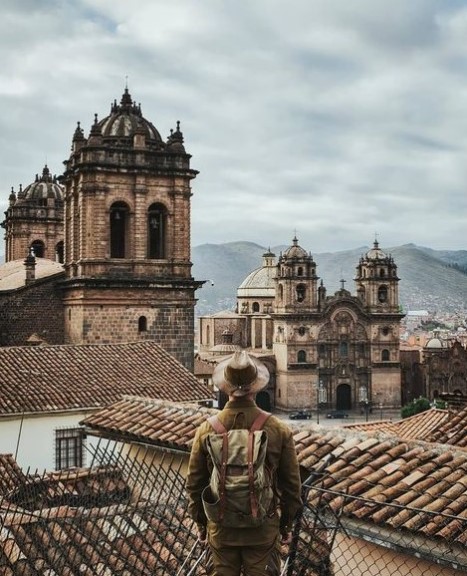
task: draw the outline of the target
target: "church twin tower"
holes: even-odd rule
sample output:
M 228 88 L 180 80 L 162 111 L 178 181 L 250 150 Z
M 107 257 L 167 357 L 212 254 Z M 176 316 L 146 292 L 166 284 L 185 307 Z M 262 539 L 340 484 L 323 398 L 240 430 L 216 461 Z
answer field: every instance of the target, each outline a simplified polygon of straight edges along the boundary
M 159 343 L 188 367 L 193 368 L 195 290 L 202 284 L 191 277 L 190 242 L 190 217 L 191 181 L 198 173 L 190 167 L 190 155 L 186 153 L 179 123 L 164 142 L 155 126 L 143 117 L 140 105 L 135 104 L 126 88 L 119 105 L 115 100 L 108 116 L 99 121 L 96 116 L 87 139 L 78 123 L 72 142 L 72 150 L 59 185 L 46 174 L 35 183 L 44 185 L 35 194 L 13 193 L 3 226 L 6 230 L 6 261 L 26 257 L 26 247 L 33 247 L 36 255 L 60 260 L 60 249 L 66 276 L 60 284 L 64 310 L 64 343 L 111 343 L 150 339 Z M 52 228 L 51 209 L 52 204 L 54 208 L 54 223 L 61 220 L 63 229 Z
M 347 409 L 357 408 L 370 409 L 380 404 L 386 406 L 398 406 L 400 402 L 399 327 L 402 316 L 399 306 L 397 267 L 392 257 L 385 254 L 379 247 L 378 242 L 361 258 L 356 269 L 355 283 L 357 295 L 353 295 L 343 287 L 332 296 L 328 296 L 316 273 L 316 265 L 311 255 L 298 245 L 295 237 L 291 246 L 281 254 L 277 266 L 276 286 L 272 317 L 274 326 L 273 349 L 276 360 L 276 404 L 285 408 L 315 406 L 320 405 L 324 409 L 334 408 Z

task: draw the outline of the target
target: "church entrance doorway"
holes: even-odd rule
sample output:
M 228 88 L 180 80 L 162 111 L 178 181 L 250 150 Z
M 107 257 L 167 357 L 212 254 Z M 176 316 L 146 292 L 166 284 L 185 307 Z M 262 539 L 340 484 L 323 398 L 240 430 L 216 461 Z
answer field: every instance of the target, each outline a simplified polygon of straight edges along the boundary
M 336 390 L 336 410 L 349 410 L 352 408 L 351 395 L 351 388 L 349 384 L 339 384 Z

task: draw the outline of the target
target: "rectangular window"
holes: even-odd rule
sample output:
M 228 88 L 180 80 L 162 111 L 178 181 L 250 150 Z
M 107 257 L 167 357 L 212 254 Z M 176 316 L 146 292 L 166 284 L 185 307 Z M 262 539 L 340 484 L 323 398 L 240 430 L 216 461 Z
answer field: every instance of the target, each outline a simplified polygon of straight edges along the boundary
M 79 428 L 69 428 L 65 429 L 56 429 L 55 436 L 55 469 L 60 470 L 75 467 L 82 467 L 84 464 L 84 457 L 85 439 L 83 429 Z

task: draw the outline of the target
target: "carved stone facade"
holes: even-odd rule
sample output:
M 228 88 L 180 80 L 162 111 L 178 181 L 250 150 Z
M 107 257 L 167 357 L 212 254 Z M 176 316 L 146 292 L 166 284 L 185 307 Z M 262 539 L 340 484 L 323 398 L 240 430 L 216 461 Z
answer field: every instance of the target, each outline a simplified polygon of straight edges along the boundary
M 253 353 L 264 354 L 272 350 L 276 363 L 275 406 L 287 410 L 303 408 L 370 410 L 380 405 L 390 409 L 401 405 L 401 375 L 399 351 L 399 328 L 402 317 L 399 307 L 397 267 L 393 259 L 382 251 L 377 243 L 361 258 L 356 270 L 356 296 L 343 287 L 332 296 L 327 296 L 323 283 L 318 284 L 317 267 L 312 256 L 303 249 L 295 237 L 292 245 L 281 255 L 273 273 L 269 270 L 271 263 L 264 258 L 262 268 L 251 273 L 248 279 L 269 277 L 269 297 L 265 292 L 265 282 L 260 281 L 256 298 L 253 280 L 249 284 L 248 300 L 243 292 L 238 292 L 238 308 L 245 324 L 236 323 L 234 339 L 247 345 Z M 219 344 L 215 337 L 219 332 L 216 320 L 221 314 L 199 319 L 201 328 L 210 326 L 210 334 L 215 336 L 210 346 Z M 258 337 L 253 331 L 259 323 L 266 338 Z M 208 352 L 207 345 L 201 345 L 200 351 Z M 229 323 L 234 324 L 233 312 Z

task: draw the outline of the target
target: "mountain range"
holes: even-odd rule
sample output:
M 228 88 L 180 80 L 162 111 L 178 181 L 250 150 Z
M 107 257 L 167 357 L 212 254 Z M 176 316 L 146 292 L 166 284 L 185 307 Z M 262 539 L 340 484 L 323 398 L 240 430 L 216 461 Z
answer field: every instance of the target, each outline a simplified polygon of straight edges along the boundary
M 416 310 L 425 310 L 439 314 L 458 312 L 467 315 L 467 250 L 447 251 L 421 247 L 414 244 L 406 244 L 401 246 L 390 248 L 382 247 L 384 252 L 393 257 L 398 267 L 400 302 L 404 312 Z M 234 309 L 236 302 L 236 290 L 250 272 L 262 266 L 262 255 L 270 249 L 278 257 L 288 246 L 278 246 L 267 248 L 251 242 L 241 241 L 221 244 L 202 244 L 192 249 L 193 275 L 197 280 L 206 280 L 205 284 L 197 293 L 197 315 L 203 315 L 222 310 Z M 345 288 L 355 295 L 354 277 L 355 269 L 361 257 L 371 248 L 364 246 L 344 251 L 312 254 L 314 260 L 317 265 L 317 274 L 323 281 L 329 296 L 341 287 L 340 280 L 345 280 Z

